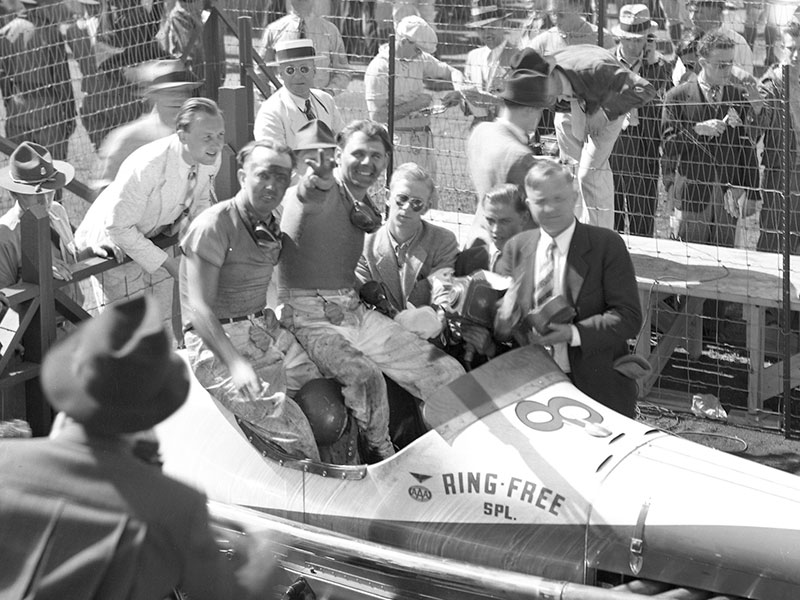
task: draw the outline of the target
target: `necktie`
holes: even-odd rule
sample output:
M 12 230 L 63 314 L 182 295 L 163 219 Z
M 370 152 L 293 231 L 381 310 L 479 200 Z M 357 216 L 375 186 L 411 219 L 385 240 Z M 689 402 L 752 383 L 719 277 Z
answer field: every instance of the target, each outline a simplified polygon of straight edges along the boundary
M 720 86 L 714 85 L 709 87 L 709 99 L 711 103 L 717 103 L 720 98 Z
M 301 18 L 299 22 L 298 29 L 298 33 L 299 39 L 303 39 L 307 37 L 306 26 L 305 20 Z
M 174 223 L 168 228 L 166 233 L 171 236 L 182 233 L 188 223 L 189 212 L 194 200 L 194 194 L 197 184 L 197 165 L 192 165 L 188 173 L 187 178 L 186 190 L 182 204 L 183 209 Z
M 311 101 L 310 98 L 305 100 L 305 108 L 303 111 L 308 120 L 314 120 L 316 117 L 311 105 Z
M 539 308 L 554 295 L 554 254 L 556 245 L 554 240 L 547 247 L 545 259 L 540 265 L 537 281 L 535 296 L 535 307 Z

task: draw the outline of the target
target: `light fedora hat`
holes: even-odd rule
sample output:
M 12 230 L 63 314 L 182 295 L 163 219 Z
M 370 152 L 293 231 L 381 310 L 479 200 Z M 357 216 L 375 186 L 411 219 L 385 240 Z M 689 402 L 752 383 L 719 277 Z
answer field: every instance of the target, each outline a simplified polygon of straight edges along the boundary
M 479 28 L 510 17 L 512 13 L 504 11 L 500 7 L 499 0 L 472 0 L 470 11 L 470 22 L 465 25 L 469 28 Z
M 146 91 L 151 92 L 179 88 L 196 89 L 204 84 L 199 80 L 185 67 L 183 61 L 176 59 L 165 59 L 146 63 L 141 66 L 138 76 L 146 86 Z
M 295 61 L 308 60 L 313 60 L 317 57 L 312 39 L 306 38 L 294 40 L 283 40 L 276 43 L 274 47 L 275 55 L 275 61 L 268 63 L 268 66 L 277 66 Z
M 651 18 L 649 8 L 643 4 L 629 4 L 621 7 L 619 14 L 619 23 L 612 28 L 612 34 L 617 37 L 623 39 L 638 39 L 646 36 L 658 25 Z
M 0 170 L 0 187 L 12 192 L 34 194 L 61 189 L 74 178 L 75 170 L 73 166 L 66 162 L 53 159 L 49 151 L 45 147 L 35 143 L 24 141 L 11 154 L 8 166 Z

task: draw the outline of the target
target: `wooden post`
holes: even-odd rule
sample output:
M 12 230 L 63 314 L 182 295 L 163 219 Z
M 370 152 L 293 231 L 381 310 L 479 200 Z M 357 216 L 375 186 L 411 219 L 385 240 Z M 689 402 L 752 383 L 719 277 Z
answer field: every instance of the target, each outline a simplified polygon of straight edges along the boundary
M 230 198 L 238 191 L 239 186 L 236 174 L 237 168 L 235 157 L 236 152 L 252 139 L 252 128 L 248 119 L 241 118 L 247 108 L 247 101 L 248 93 L 245 87 L 241 86 L 221 87 L 219 91 L 219 105 L 224 115 L 226 130 L 226 144 L 223 150 L 222 164 L 216 179 L 216 190 L 218 198 L 223 199 Z M 249 96 L 252 100 L 252 91 Z
M 239 72 L 240 86 L 244 87 L 246 91 L 245 97 L 246 107 L 246 112 L 240 114 L 246 115 L 246 119 L 240 119 L 247 124 L 249 131 L 253 131 L 255 116 L 253 83 L 249 73 L 252 71 L 253 57 L 251 17 L 244 16 L 238 18 L 239 54 Z
M 218 97 L 218 88 L 224 77 L 226 58 L 220 30 L 220 20 L 216 8 L 212 6 L 202 32 L 202 42 L 204 46 L 205 62 L 205 83 L 203 87 L 203 92 L 205 96 L 216 101 Z
M 44 206 L 36 205 L 23 212 L 21 219 L 21 259 L 22 281 L 39 285 L 39 296 L 29 301 L 39 303 L 36 313 L 23 337 L 24 357 L 26 362 L 41 364 L 44 356 L 56 338 L 56 318 L 52 266 L 52 260 L 49 216 Z M 39 378 L 27 380 L 25 385 L 26 399 L 26 417 L 35 436 L 48 435 L 52 422 L 52 412 L 42 392 Z

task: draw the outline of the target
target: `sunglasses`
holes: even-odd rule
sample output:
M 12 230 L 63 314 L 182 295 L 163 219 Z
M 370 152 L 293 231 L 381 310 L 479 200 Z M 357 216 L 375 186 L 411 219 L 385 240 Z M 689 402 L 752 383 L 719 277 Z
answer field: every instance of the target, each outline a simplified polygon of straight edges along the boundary
M 416 197 L 412 197 L 405 194 L 397 194 L 393 196 L 395 202 L 398 207 L 402 207 L 407 204 L 409 204 L 412 210 L 416 212 L 421 212 L 425 207 L 425 202 L 423 199 Z
M 283 68 L 283 72 L 287 75 L 291 76 L 294 75 L 297 70 L 301 74 L 305 75 L 311 72 L 311 67 L 303 65 L 305 66 L 296 67 L 292 66 L 287 66 Z
M 282 248 L 281 232 L 274 218 L 269 224 L 263 221 L 257 222 L 254 228 L 254 235 L 258 247 L 263 248 L 269 248 L 274 247 L 276 243 L 279 250 Z

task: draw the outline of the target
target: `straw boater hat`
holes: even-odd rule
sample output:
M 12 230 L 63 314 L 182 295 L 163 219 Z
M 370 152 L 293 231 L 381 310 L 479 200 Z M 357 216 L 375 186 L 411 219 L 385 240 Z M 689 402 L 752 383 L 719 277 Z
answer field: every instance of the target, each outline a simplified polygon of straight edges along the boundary
M 309 121 L 300 128 L 297 133 L 293 150 L 298 151 L 316 149 L 320 149 L 333 148 L 337 146 L 334 134 L 328 126 L 321 120 L 316 119 Z
M 503 87 L 499 94 L 499 97 L 516 104 L 538 108 L 545 108 L 552 104 L 549 81 L 550 65 L 544 58 L 531 48 L 525 48 L 515 53 L 510 60 L 510 69 L 503 82 Z
M 472 0 L 472 5 L 470 11 L 470 15 L 471 21 L 465 25 L 469 28 L 478 28 L 507 18 L 511 16 L 511 12 L 506 12 L 500 9 L 497 0 Z
M 429 54 L 435 53 L 438 43 L 438 38 L 433 28 L 423 19 L 419 16 L 415 15 L 411 15 L 402 19 L 397 25 L 395 33 L 398 38 L 404 38 L 410 40 L 415 44 L 423 51 Z
M 619 23 L 612 28 L 612 34 L 617 37 L 623 39 L 639 39 L 648 35 L 658 25 L 651 18 L 649 9 L 646 5 L 640 4 L 632 4 L 621 6 L 619 14 Z
M 316 55 L 312 39 L 303 38 L 305 39 L 279 41 L 274 45 L 275 56 L 275 60 L 267 65 L 269 66 L 277 66 L 296 61 L 315 59 Z
M 147 430 L 173 414 L 186 400 L 190 385 L 186 364 L 172 349 L 155 300 L 150 295 L 106 308 L 100 315 L 82 323 L 76 330 L 51 348 L 44 359 L 41 370 L 41 385 L 47 399 L 57 411 L 63 412 L 90 432 L 102 435 L 113 435 Z
M 75 171 L 73 166 L 66 162 L 52 159 L 50 152 L 43 146 L 30 142 L 22 142 L 11 155 L 8 166 L 0 170 L 0 187 L 12 192 L 32 194 L 61 189 L 73 179 Z

